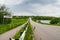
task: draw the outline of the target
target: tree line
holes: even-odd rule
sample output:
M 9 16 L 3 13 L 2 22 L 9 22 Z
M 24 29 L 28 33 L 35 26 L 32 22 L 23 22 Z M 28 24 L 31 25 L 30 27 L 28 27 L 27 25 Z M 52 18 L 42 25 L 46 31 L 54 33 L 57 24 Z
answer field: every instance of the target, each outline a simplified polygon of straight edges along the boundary
M 45 16 L 33 16 L 32 18 L 34 21 L 39 20 L 51 20 L 50 23 L 51 24 L 60 24 L 60 16 L 59 18 L 55 17 Z

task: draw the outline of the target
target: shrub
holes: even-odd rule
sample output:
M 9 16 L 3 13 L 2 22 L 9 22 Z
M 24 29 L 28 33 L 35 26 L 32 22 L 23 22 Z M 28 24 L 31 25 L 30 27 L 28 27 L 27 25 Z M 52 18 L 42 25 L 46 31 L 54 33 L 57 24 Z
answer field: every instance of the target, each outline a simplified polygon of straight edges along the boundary
M 11 16 L 11 13 L 9 12 L 7 7 L 3 5 L 4 6 L 0 6 L 0 24 L 1 24 L 5 23 L 3 19 L 4 17 L 4 15 L 8 15 Z M 7 21 L 5 22 L 10 23 L 10 18 L 8 22 Z
M 11 18 L 4 18 L 4 24 L 10 24 L 11 22 Z
M 51 24 L 56 24 L 60 22 L 59 18 L 53 18 L 50 23 Z

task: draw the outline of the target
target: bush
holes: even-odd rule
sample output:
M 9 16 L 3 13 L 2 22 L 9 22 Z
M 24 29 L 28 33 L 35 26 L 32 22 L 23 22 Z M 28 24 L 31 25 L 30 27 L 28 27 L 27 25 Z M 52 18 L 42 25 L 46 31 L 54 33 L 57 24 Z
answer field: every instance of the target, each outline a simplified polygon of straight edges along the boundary
M 4 18 L 4 24 L 10 24 L 11 22 L 11 18 Z
M 60 22 L 59 18 L 53 18 L 50 23 L 51 24 L 56 24 Z
M 9 12 L 7 7 L 3 5 L 4 6 L 0 6 L 0 24 L 6 23 L 10 23 L 10 18 L 8 22 L 6 21 L 5 23 L 3 19 L 5 14 L 6 15 L 12 16 L 11 15 L 11 13 Z
M 2 24 L 3 23 L 3 19 L 1 17 L 0 19 L 0 24 Z

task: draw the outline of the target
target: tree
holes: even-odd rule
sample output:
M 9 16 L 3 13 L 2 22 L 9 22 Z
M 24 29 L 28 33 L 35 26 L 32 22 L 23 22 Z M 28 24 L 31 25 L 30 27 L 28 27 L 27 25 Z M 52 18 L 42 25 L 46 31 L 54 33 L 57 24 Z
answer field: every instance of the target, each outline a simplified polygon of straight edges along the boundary
M 4 6 L 0 6 L 0 24 L 4 22 L 3 21 L 4 15 L 10 15 L 11 17 L 11 13 L 7 10 L 9 9 Z
M 51 24 L 58 24 L 60 21 L 60 19 L 58 18 L 53 18 L 50 23 Z

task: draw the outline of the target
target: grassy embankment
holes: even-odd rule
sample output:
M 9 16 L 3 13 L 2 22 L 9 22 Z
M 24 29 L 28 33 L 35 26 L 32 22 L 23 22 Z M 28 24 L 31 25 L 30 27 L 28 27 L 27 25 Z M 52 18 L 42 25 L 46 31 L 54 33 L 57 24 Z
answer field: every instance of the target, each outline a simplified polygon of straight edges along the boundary
M 34 28 L 29 22 L 27 26 L 28 26 L 27 32 L 26 32 L 24 40 L 33 40 L 34 35 L 33 32 Z
M 29 22 L 25 25 L 25 26 L 20 29 L 13 38 L 15 39 L 19 39 L 21 35 L 24 31 L 26 28 L 27 26 L 27 30 L 25 35 L 24 40 L 33 40 L 33 28 Z
M 15 28 L 20 25 L 26 22 L 28 18 L 24 19 L 22 18 L 18 19 L 16 18 L 12 18 L 12 22 L 9 24 L 0 24 L 0 34 L 1 34 L 14 28 Z
M 15 40 L 20 38 L 20 37 L 24 31 L 27 26 L 27 24 L 18 31 L 17 32 L 14 36 L 13 39 L 15 39 Z

